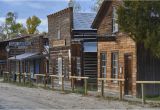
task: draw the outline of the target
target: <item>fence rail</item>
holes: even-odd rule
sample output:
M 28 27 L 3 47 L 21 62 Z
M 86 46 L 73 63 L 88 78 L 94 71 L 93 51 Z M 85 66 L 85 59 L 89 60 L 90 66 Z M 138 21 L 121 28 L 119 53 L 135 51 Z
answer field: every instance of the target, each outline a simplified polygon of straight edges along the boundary
M 142 94 L 141 92 L 142 96 L 142 104 L 146 103 L 145 102 L 145 99 L 144 94 L 145 96 L 144 91 L 145 93 L 144 88 L 144 84 L 160 84 L 160 81 L 136 81 L 137 84 L 141 84 L 141 90 Z
M 122 100 L 123 99 L 122 90 L 123 92 L 122 87 L 122 82 L 126 81 L 124 80 L 126 79 L 121 79 L 107 78 L 98 78 L 98 81 L 101 81 L 101 96 L 104 96 L 104 81 L 118 81 L 119 83 L 119 99 Z

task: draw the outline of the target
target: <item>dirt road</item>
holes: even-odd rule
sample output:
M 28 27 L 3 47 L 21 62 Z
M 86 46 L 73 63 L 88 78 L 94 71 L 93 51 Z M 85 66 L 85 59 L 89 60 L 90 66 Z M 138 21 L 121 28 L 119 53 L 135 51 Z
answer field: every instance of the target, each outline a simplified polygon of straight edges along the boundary
M 106 100 L 103 99 L 90 96 L 85 97 L 79 94 L 69 93 L 71 94 L 62 94 L 58 91 L 45 90 L 40 88 L 35 88 L 19 87 L 15 85 L 4 83 L 0 83 L 0 109 L 7 109 L 5 110 L 12 109 L 55 109 L 71 109 L 69 108 L 76 109 L 105 109 L 109 108 L 116 109 L 139 109 L 143 108 L 140 104 L 138 105 L 133 105 L 127 102 Z M 145 108 L 148 108 L 148 106 L 145 106 Z

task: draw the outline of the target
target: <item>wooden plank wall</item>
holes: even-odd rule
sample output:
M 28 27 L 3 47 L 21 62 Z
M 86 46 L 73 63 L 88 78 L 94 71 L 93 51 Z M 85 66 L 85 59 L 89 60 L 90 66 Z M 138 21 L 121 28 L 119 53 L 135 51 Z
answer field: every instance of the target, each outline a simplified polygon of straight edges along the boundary
M 137 52 L 137 80 L 152 81 L 160 81 L 160 58 L 157 58 L 152 55 L 150 51 L 145 49 L 143 45 L 138 45 Z M 147 95 L 160 95 L 160 85 L 154 84 L 146 84 L 148 85 L 144 85 L 145 93 Z M 137 88 L 137 92 L 138 94 L 136 95 L 140 96 L 141 92 L 140 85 L 138 85 Z

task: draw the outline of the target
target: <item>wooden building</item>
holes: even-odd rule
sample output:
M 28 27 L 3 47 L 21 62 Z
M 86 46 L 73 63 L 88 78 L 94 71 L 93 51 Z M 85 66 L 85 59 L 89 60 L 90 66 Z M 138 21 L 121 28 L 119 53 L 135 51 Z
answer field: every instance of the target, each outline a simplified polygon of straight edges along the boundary
M 96 82 L 97 74 L 97 64 L 96 60 L 97 54 L 96 32 L 96 30 L 91 28 L 91 25 L 94 19 L 95 15 L 95 13 L 77 13 L 73 12 L 73 9 L 74 8 L 70 7 L 50 15 L 48 15 L 48 26 L 50 49 L 50 72 L 51 74 L 55 74 L 64 75 L 66 79 L 68 79 L 70 75 L 82 76 L 86 76 L 93 77 L 95 84 Z M 89 47 L 94 48 L 93 51 L 88 51 L 87 48 L 89 48 L 88 44 L 91 45 L 89 44 L 93 45 Z M 92 60 L 90 61 L 86 61 L 90 58 Z M 87 62 L 88 64 L 89 62 L 88 67 L 87 66 Z M 93 57 L 94 61 L 92 61 Z
M 10 57 L 24 53 L 26 51 L 23 49 L 18 49 L 10 48 L 8 52 L 7 53 L 7 48 L 9 44 L 9 42 L 20 42 L 24 41 L 25 37 L 26 38 L 30 36 L 19 36 L 17 37 L 9 40 L 1 41 L 0 44 L 0 54 L 1 52 L 0 57 L 0 71 L 10 71 L 8 70 L 9 68 L 9 62 L 6 60 Z
M 160 80 L 160 73 L 159 75 L 160 70 L 159 66 L 160 62 L 160 60 L 156 58 L 151 54 L 149 50 L 147 50 L 142 46 L 144 45 L 138 45 L 125 33 L 120 32 L 118 28 L 118 24 L 116 22 L 117 17 L 116 10 L 122 3 L 122 1 L 118 1 L 112 0 L 114 1 L 104 1 L 101 6 L 92 24 L 92 29 L 97 29 L 98 37 L 97 36 L 98 42 L 98 77 L 107 78 L 125 79 L 123 91 L 124 95 L 128 95 L 137 96 L 141 94 L 139 86 L 136 82 L 138 80 L 142 81 L 146 80 L 151 81 Z M 155 95 L 160 94 L 160 86 L 158 85 L 153 84 L 151 85 L 146 85 L 145 88 L 146 92 L 144 93 L 147 95 Z M 118 82 L 116 81 L 106 81 L 105 85 L 105 89 L 115 92 L 119 89 L 118 86 Z M 100 82 L 97 83 L 100 84 Z
M 9 58 L 8 57 L 10 64 L 10 71 L 12 74 L 17 73 L 31 73 L 31 78 L 35 79 L 35 75 L 33 74 L 47 74 L 48 72 L 48 62 L 49 56 L 48 58 L 49 53 L 48 38 L 44 38 L 44 36 L 42 35 L 29 35 L 31 36 L 27 37 L 22 41 L 10 41 L 8 45 L 9 48 L 12 49 L 19 50 L 17 49 L 22 49 L 24 50 L 23 53 L 19 54 L 13 55 Z

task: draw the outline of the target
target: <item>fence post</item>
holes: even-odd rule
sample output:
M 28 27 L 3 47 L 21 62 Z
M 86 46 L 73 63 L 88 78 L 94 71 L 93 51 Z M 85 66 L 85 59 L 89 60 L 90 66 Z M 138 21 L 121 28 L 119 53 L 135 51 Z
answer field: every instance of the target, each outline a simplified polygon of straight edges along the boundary
M 44 77 L 44 86 L 46 89 L 46 74 Z
M 38 75 L 36 75 L 36 83 L 38 87 Z
M 62 75 L 61 79 L 62 77 L 62 91 L 64 91 L 64 77 Z
M 29 74 L 29 84 L 31 88 L 31 74 Z
M 102 79 L 101 91 L 101 95 L 103 98 L 104 94 L 104 80 Z
M 141 83 L 141 87 L 142 95 L 142 104 L 146 103 L 145 102 L 144 91 L 144 85 L 145 84 Z
M 23 74 L 23 82 L 25 85 L 25 74 Z
M 54 91 L 54 77 L 52 76 L 51 80 L 52 78 L 52 88 Z
M 87 79 L 85 79 L 85 95 L 87 95 Z
M 71 78 L 72 84 L 72 92 L 74 92 L 74 78 Z
M 119 93 L 120 91 L 119 98 L 121 101 L 122 99 L 122 81 L 120 81 L 120 89 Z

